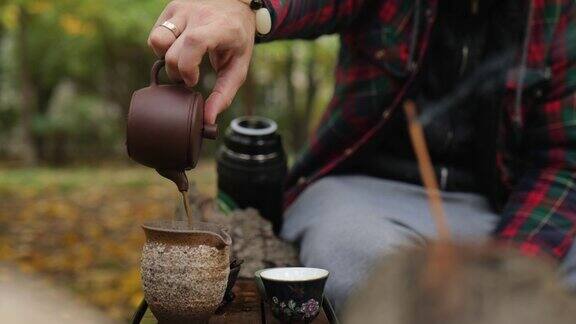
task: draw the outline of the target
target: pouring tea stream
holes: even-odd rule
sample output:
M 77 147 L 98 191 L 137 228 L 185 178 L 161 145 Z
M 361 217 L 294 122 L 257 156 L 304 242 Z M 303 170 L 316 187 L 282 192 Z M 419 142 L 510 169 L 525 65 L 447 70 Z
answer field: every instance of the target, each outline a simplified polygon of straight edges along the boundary
M 126 143 L 128 154 L 134 161 L 155 169 L 159 174 L 175 183 L 181 194 L 187 216 L 187 221 L 171 220 L 163 220 L 145 223 L 143 227 L 146 237 L 142 255 L 141 272 L 145 298 L 150 308 L 160 323 L 173 323 L 206 322 L 222 300 L 229 280 L 231 238 L 221 225 L 197 222 L 192 223 L 192 215 L 186 193 L 190 187 L 185 171 L 193 169 L 197 163 L 204 138 L 215 139 L 217 135 L 217 125 L 204 123 L 204 101 L 200 93 L 187 89 L 184 85 L 174 84 L 158 84 L 158 74 L 165 61 L 157 61 L 152 68 L 150 85 L 133 93 L 127 121 Z
M 200 92 L 192 91 L 181 84 L 159 84 L 158 75 L 165 63 L 162 59 L 154 63 L 151 72 L 151 81 L 148 87 L 135 91 L 132 98 L 127 121 L 126 144 L 129 157 L 139 163 L 155 169 L 159 174 L 175 183 L 182 196 L 186 210 L 190 227 L 192 226 L 190 209 L 187 204 L 186 193 L 189 187 L 188 181 L 185 171 L 193 169 L 197 163 L 204 138 L 216 139 L 218 132 L 217 125 L 204 123 L 204 101 Z

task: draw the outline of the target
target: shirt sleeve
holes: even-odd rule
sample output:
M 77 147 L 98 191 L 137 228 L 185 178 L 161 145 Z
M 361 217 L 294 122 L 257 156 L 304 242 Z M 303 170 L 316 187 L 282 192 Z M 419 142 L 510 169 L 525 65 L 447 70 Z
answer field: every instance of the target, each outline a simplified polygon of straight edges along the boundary
M 261 41 L 267 41 L 276 39 L 313 38 L 318 37 L 325 34 L 329 34 L 338 32 L 350 24 L 358 14 L 362 6 L 367 0 L 262 0 L 270 12 L 272 20 L 272 28 L 269 34 L 261 38 Z
M 499 237 L 520 247 L 522 251 L 528 254 L 547 254 L 559 259 L 563 258 L 572 245 L 576 231 L 576 12 L 574 1 L 567 1 L 569 8 L 565 7 L 557 21 L 548 60 L 552 73 L 548 91 L 541 103 L 528 108 L 525 118 L 524 140 L 528 148 L 529 166 L 505 207 L 503 220 L 497 231 Z

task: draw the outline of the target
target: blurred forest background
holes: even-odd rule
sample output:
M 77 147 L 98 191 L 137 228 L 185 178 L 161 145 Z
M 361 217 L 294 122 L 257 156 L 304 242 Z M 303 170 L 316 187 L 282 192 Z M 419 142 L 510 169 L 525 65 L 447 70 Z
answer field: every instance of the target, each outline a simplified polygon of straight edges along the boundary
M 172 216 L 177 198 L 174 187 L 151 171 L 128 161 L 124 146 L 124 122 L 132 92 L 148 84 L 150 67 L 155 58 L 145 43 L 152 25 L 168 0 L 0 0 L 0 261 L 46 277 L 74 291 L 80 298 L 93 304 L 120 321 L 128 318 L 142 296 L 138 271 L 140 250 L 144 238 L 138 225 L 146 219 Z M 312 42 L 277 42 L 257 46 L 249 75 L 232 107 L 218 119 L 222 128 L 234 117 L 249 113 L 266 116 L 277 120 L 287 152 L 294 153 L 302 146 L 332 94 L 333 73 L 338 47 L 337 37 L 331 36 Z M 215 176 L 212 158 L 218 143 L 205 146 L 204 159 L 191 175 L 203 192 L 214 194 Z M 203 64 L 200 91 L 207 95 L 215 79 L 209 64 Z

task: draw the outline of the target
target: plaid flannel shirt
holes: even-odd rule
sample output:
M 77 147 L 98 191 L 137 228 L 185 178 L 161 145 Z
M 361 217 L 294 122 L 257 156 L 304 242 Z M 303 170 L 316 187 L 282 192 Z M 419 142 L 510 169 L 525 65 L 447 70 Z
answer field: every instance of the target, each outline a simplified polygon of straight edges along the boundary
M 518 56 L 518 67 L 509 72 L 502 107 L 503 112 L 498 125 L 497 151 L 495 164 L 498 176 L 495 180 L 504 193 L 506 201 L 502 213 L 501 223 L 494 235 L 505 241 L 519 246 L 524 253 L 535 254 L 543 252 L 561 259 L 571 247 L 576 230 L 576 0 L 529 0 L 524 48 Z M 377 134 L 405 98 L 407 89 L 413 81 L 427 49 L 431 29 L 435 21 L 438 0 L 263 0 L 273 16 L 273 30 L 263 40 L 302 38 L 314 38 L 324 34 L 339 33 L 341 44 L 334 96 L 315 131 L 292 169 L 287 183 L 286 204 L 290 204 L 307 185 L 327 174 Z

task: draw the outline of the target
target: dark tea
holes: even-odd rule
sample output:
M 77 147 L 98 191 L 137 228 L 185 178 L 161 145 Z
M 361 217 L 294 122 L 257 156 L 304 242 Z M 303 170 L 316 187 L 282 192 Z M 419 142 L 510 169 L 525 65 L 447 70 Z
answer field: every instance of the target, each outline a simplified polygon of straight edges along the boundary
M 185 212 L 186 214 L 186 219 L 188 224 L 188 228 L 193 228 L 193 220 L 192 213 L 191 213 L 189 201 L 187 195 L 187 191 L 182 191 L 180 192 L 181 194 Z

